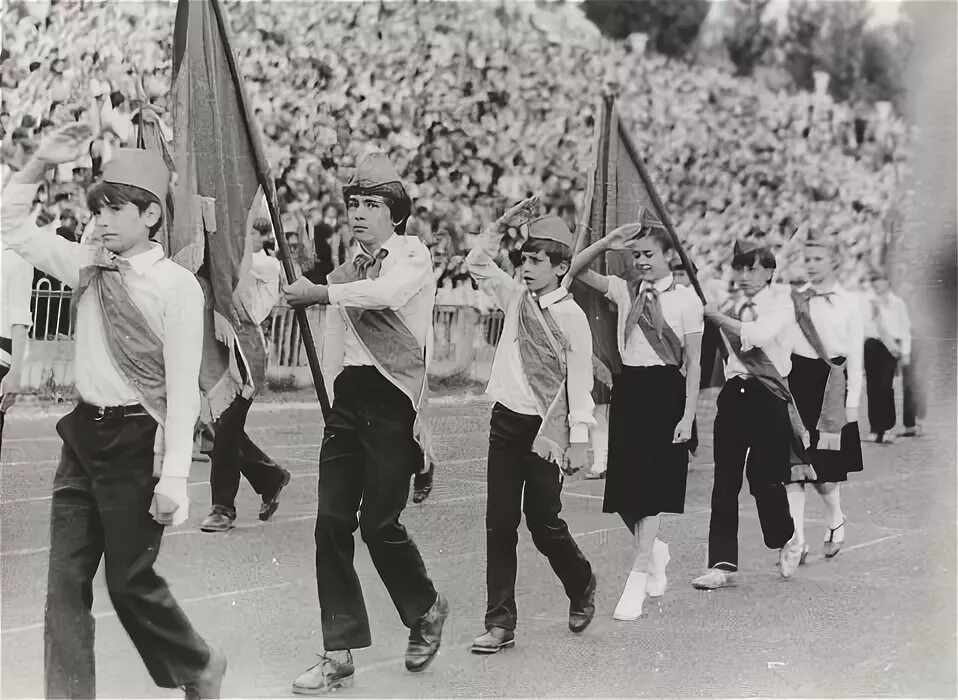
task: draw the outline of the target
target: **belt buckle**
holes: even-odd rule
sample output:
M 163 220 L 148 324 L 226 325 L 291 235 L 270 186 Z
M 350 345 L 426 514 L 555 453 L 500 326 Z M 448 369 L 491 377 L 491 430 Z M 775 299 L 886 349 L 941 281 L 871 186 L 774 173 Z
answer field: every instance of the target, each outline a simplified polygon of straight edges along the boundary
M 97 422 L 103 421 L 106 416 L 106 408 L 97 406 L 96 409 L 96 415 L 94 419 Z

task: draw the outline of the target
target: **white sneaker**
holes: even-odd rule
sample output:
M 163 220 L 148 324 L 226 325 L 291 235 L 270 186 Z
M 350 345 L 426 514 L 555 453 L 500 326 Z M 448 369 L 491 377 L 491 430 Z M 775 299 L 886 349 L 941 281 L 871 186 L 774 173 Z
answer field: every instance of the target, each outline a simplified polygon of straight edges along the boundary
M 693 580 L 692 584 L 694 588 L 702 590 L 712 590 L 731 585 L 732 572 L 727 572 L 720 569 L 713 568 L 701 576 Z
M 662 541 L 656 538 L 653 543 L 646 591 L 649 597 L 659 597 L 663 595 L 666 589 L 667 584 L 666 567 L 670 561 L 670 557 L 668 545 Z
M 648 575 L 644 573 L 630 572 L 623 592 L 613 614 L 613 619 L 621 621 L 633 621 L 641 618 L 646 589 Z
M 790 578 L 794 573 L 798 567 L 802 558 L 803 548 L 802 544 L 790 541 L 780 550 L 779 563 L 780 571 L 782 578 Z

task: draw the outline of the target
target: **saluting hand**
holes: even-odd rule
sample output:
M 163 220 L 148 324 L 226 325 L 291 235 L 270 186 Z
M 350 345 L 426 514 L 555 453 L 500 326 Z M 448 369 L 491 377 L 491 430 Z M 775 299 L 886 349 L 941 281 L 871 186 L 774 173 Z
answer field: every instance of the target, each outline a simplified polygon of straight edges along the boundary
M 67 124 L 58 128 L 43 138 L 33 157 L 52 165 L 57 165 L 72 162 L 86 154 L 93 137 L 93 128 L 90 124 L 79 122 Z
M 642 227 L 640 223 L 630 223 L 618 227 L 606 235 L 604 239 L 608 250 L 627 250 L 627 245 L 640 231 Z

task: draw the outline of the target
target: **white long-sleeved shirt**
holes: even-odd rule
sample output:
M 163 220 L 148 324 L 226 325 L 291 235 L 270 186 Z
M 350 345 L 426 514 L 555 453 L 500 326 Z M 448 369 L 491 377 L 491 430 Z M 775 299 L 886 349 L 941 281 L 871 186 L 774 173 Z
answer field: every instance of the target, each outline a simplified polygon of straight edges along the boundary
M 356 335 L 347 325 L 343 316 L 347 307 L 371 309 L 392 309 L 397 313 L 419 342 L 425 353 L 427 368 L 431 354 L 433 309 L 435 302 L 435 282 L 432 275 L 432 264 L 430 252 L 418 237 L 393 235 L 381 247 L 389 252 L 383 260 L 377 278 L 329 285 L 329 304 L 337 310 L 326 314 L 323 347 L 324 363 L 330 379 L 334 379 L 345 366 L 375 366 L 374 362 Z
M 538 415 L 536 400 L 522 367 L 518 341 L 518 305 L 512 303 L 528 289 L 498 267 L 486 248 L 492 247 L 491 242 L 481 240 L 467 257 L 466 262 L 469 270 L 485 293 L 489 294 L 506 314 L 502 333 L 493 362 L 490 379 L 486 391 L 491 398 L 517 413 L 529 415 Z M 569 407 L 570 443 L 584 443 L 589 441 L 589 428 L 595 424 L 592 394 L 593 380 L 591 330 L 584 312 L 576 303 L 569 301 L 557 304 L 568 292 L 563 286 L 552 292 L 539 296 L 537 300 L 541 308 L 548 309 L 568 342 L 567 361 L 567 384 Z
M 645 333 L 635 324 L 630 330 L 625 327 L 632 303 L 627 282 L 622 278 L 615 276 L 608 276 L 607 298 L 617 306 L 617 327 L 618 349 L 624 365 L 637 367 L 664 366 L 664 362 L 646 338 Z M 668 291 L 673 282 L 673 275 L 669 274 L 652 285 L 659 291 L 659 300 L 664 320 L 672 328 L 684 348 L 686 334 L 703 333 L 704 327 L 703 305 L 692 289 L 682 285 L 676 285 L 675 289 Z M 644 282 L 640 292 L 649 284 Z
M 0 277 L 0 336 L 11 338 L 12 327 L 16 325 L 31 327 L 33 323 L 31 308 L 31 303 L 34 269 L 32 265 L 11 249 L 3 247 L 0 253 L 2 260 L 2 277 Z M 0 231 L 0 246 L 6 238 Z
M 741 329 L 742 350 L 747 351 L 757 347 L 762 349 L 782 377 L 787 377 L 791 370 L 791 356 L 793 345 L 794 306 L 790 296 L 786 291 L 769 286 L 764 288 L 751 299 L 755 316 L 753 321 L 742 322 Z M 725 369 L 726 380 L 737 376 L 747 377 L 750 373 L 731 351 Z M 745 302 L 744 298 L 736 304 L 735 310 L 737 315 Z
M 836 283 L 822 291 L 833 295 L 829 297 L 814 297 L 809 300 L 809 311 L 812 321 L 828 355 L 832 358 L 840 356 L 846 358 L 847 387 L 846 408 L 855 408 L 859 406 L 863 382 L 864 323 L 859 301 L 856 296 Z M 806 338 L 796 321 L 794 328 L 793 353 L 802 357 L 818 359 L 818 354 Z M 808 290 L 808 284 L 799 291 Z
M 242 280 L 235 293 L 240 301 L 250 314 L 252 322 L 259 325 L 268 317 L 280 299 L 282 286 L 282 270 L 280 262 L 263 251 L 251 255 L 251 266 L 248 276 Z
M 155 244 L 148 251 L 129 257 L 122 273 L 124 283 L 138 309 L 162 342 L 166 381 L 167 416 L 157 438 L 164 444 L 156 446 L 163 452 L 162 469 L 165 476 L 188 476 L 192 459 L 193 431 L 200 409 L 199 372 L 202 354 L 204 302 L 203 292 L 194 275 L 165 256 L 161 246 Z M 17 184 L 14 180 L 4 189 L 0 218 L 4 244 L 37 268 L 52 275 L 71 287 L 77 287 L 81 268 L 92 265 L 97 248 L 65 240 L 54 232 L 38 228 L 29 216 L 37 184 Z M 100 307 L 95 294 L 89 292 L 81 297 L 77 306 L 77 329 L 75 363 L 75 388 L 84 402 L 98 406 L 115 406 L 142 403 L 143 397 L 114 366 L 110 356 Z
M 910 355 L 912 341 L 910 317 L 905 302 L 895 294 L 890 292 L 883 296 L 879 296 L 874 291 L 870 290 L 861 295 L 861 307 L 864 318 L 864 328 L 865 338 L 876 339 L 885 343 L 892 342 L 897 343 L 897 348 L 893 347 L 887 348 L 891 350 L 897 349 L 902 355 Z M 875 312 L 877 306 L 877 318 Z

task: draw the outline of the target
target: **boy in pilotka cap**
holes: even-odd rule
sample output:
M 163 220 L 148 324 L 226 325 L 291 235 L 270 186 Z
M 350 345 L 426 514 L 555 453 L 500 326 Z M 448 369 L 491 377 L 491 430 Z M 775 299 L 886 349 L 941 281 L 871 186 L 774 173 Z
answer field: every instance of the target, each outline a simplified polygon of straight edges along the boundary
M 295 694 L 317 695 L 353 684 L 355 669 L 351 650 L 371 646 L 371 632 L 362 590 L 353 564 L 354 536 L 357 526 L 404 625 L 410 630 L 405 657 L 406 670 L 420 673 L 435 659 L 448 611 L 447 599 L 436 591 L 414 541 L 399 520 L 407 501 L 412 476 L 423 469 L 422 424 L 435 292 L 431 255 L 420 239 L 405 232 L 412 205 L 398 174 L 382 152 L 372 152 L 362 159 L 352 180 L 343 188 L 350 230 L 358 244 L 351 258 L 328 275 L 329 285 L 315 284 L 302 277 L 283 289 L 291 305 L 328 304 L 323 353 L 329 376 L 334 378 L 333 404 L 326 423 L 319 465 L 318 511 L 315 531 L 317 583 L 320 601 L 324 653 L 319 662 L 294 679 L 292 689 Z
M 492 409 L 487 470 L 487 585 L 486 632 L 473 642 L 473 653 L 494 653 L 513 644 L 518 612 L 515 597 L 517 531 L 523 511 L 536 548 L 548 558 L 570 601 L 568 628 L 581 633 L 593 619 L 596 581 L 592 568 L 560 517 L 563 470 L 570 473 L 585 466 L 590 426 L 594 425 L 592 340 L 588 319 L 559 280 L 568 272 L 572 251 L 572 234 L 562 220 L 554 215 L 537 218 L 528 223 L 528 237 L 521 249 L 521 283 L 498 267 L 492 257 L 499 251 L 502 228 L 534 205 L 534 199 L 518 205 L 485 230 L 466 260 L 470 273 L 505 312 L 503 333 L 498 346 L 487 391 L 496 402 Z
M 91 612 L 93 576 L 105 557 L 107 587 L 118 616 L 158 686 L 185 689 L 187 698 L 218 698 L 227 660 L 197 634 L 154 567 L 165 526 L 183 523 L 188 514 L 187 480 L 200 401 L 198 380 L 203 328 L 203 295 L 192 273 L 168 259 L 151 237 L 161 224 L 170 175 L 160 155 L 136 149 L 118 149 L 104 168 L 103 177 L 87 194 L 88 208 L 97 215 L 100 235 L 96 245 L 82 245 L 39 230 L 28 216 L 37 186 L 48 168 L 76 160 L 85 151 L 93 134 L 88 124 L 69 124 L 46 137 L 27 166 L 4 189 L 2 213 L 3 243 L 37 267 L 75 288 L 77 325 L 75 386 L 81 402 L 57 424 L 64 445 L 54 482 L 51 506 L 51 537 L 45 623 L 45 676 L 47 697 L 95 697 L 94 622 Z

